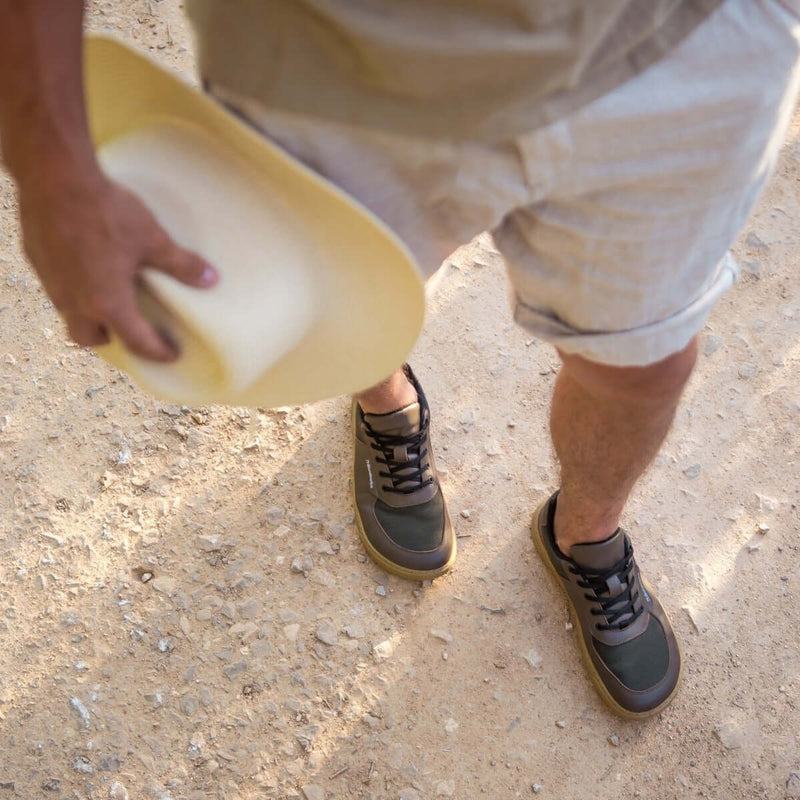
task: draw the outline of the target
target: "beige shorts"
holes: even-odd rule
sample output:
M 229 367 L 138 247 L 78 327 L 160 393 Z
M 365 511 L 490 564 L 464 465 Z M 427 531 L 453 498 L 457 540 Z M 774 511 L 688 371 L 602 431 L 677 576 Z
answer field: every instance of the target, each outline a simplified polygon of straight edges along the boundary
M 727 250 L 746 220 L 774 164 L 793 109 L 799 77 L 800 19 L 783 0 L 728 0 L 665 58 L 617 89 L 558 122 L 515 139 L 491 145 L 468 141 L 418 139 L 270 110 L 213 86 L 213 92 L 276 142 L 368 206 L 401 236 L 429 276 L 456 248 L 489 229 L 506 262 L 513 286 L 514 319 L 528 330 L 565 351 L 611 365 L 651 364 L 683 348 L 703 325 L 715 301 L 735 280 L 739 269 Z

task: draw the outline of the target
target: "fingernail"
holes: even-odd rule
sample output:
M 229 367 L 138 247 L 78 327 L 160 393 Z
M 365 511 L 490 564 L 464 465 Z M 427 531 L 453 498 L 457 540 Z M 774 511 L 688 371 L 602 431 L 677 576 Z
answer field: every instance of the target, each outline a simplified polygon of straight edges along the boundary
M 218 280 L 219 276 L 217 271 L 211 265 L 206 265 L 201 275 L 200 280 L 201 285 L 209 287 L 214 285 Z

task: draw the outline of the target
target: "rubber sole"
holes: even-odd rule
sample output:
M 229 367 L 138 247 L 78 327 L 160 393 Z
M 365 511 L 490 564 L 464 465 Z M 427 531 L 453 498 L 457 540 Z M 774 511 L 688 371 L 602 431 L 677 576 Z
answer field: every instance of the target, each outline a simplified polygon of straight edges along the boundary
M 355 519 L 360 539 L 369 557 L 379 566 L 386 571 L 399 577 L 410 580 L 431 580 L 444 574 L 450 570 L 455 562 L 457 551 L 457 545 L 454 538 L 453 550 L 447 562 L 442 566 L 434 570 L 416 570 L 397 564 L 386 557 L 375 548 L 368 538 L 363 527 L 356 503 L 354 485 L 352 493 L 354 507 L 356 511 Z
M 595 668 L 580 629 L 579 618 L 571 599 L 551 561 L 544 545 L 538 532 L 538 520 L 542 509 L 541 507 L 535 512 L 530 531 L 534 545 L 541 559 L 556 582 L 567 603 L 573 624 L 573 629 L 579 648 L 584 666 L 592 683 L 605 705 L 613 712 L 623 718 L 633 720 L 643 720 L 656 715 L 666 708 L 673 700 L 679 688 L 682 675 L 683 663 L 682 655 L 678 677 L 675 687 L 668 697 L 657 706 L 645 712 L 633 712 L 620 705 L 608 690 Z M 648 582 L 641 578 L 647 592 L 653 594 Z M 671 624 L 667 616 L 667 621 Z

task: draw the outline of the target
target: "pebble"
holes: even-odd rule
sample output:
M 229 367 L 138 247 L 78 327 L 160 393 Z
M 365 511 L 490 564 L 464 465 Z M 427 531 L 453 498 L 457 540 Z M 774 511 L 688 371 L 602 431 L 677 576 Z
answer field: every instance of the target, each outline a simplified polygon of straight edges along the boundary
M 800 798 L 800 772 L 793 771 L 789 773 L 786 783 L 786 796 L 789 798 Z
M 562 729 L 566 728 L 566 721 L 562 720 L 556 721 L 556 726 Z
M 533 669 L 540 667 L 542 663 L 542 657 L 535 649 L 531 648 L 527 653 L 523 654 L 523 657 L 529 664 Z
M 757 278 L 760 278 L 762 270 L 762 263 L 760 259 L 742 259 L 740 262 L 745 273 L 752 275 Z
M 695 463 L 684 469 L 683 472 L 686 477 L 690 479 L 694 479 L 698 477 L 702 471 L 702 467 L 699 463 Z
M 311 784 L 300 787 L 306 800 L 325 800 L 325 792 L 320 786 Z
M 83 722 L 84 727 L 88 728 L 90 724 L 90 715 L 88 710 L 84 704 L 76 697 L 72 697 L 69 704 L 78 712 Z
M 759 523 L 757 527 L 758 533 L 759 533 L 763 535 L 767 533 L 770 529 L 769 525 L 768 525 L 764 523 Z
M 446 631 L 438 629 L 431 629 L 430 632 L 431 637 L 438 639 L 446 643 L 452 643 L 453 639 L 452 635 Z
M 755 231 L 750 231 L 745 238 L 745 246 L 752 250 L 760 251 L 768 249 L 768 245 L 764 241 Z
M 336 645 L 338 641 L 336 628 L 329 622 L 323 622 L 318 628 L 315 635 L 318 640 L 327 645 Z
M 720 337 L 710 333 L 705 339 L 703 347 L 704 355 L 709 356 L 724 346 L 724 340 Z
M 243 602 L 238 605 L 238 611 L 242 618 L 247 619 L 252 619 L 258 616 L 261 611 L 261 603 L 257 600 L 252 598 Z
M 387 593 L 386 588 L 382 585 L 378 585 L 376 588 L 375 593 L 381 597 L 385 597 Z
M 620 742 L 619 738 L 617 734 L 611 734 L 608 738 L 608 742 L 614 747 L 620 747 Z
M 534 794 L 540 794 L 542 791 L 542 785 L 537 783 L 532 784 L 532 790 Z
M 449 735 L 455 733 L 459 726 L 459 723 L 454 720 L 453 718 L 449 718 L 446 722 L 444 727 L 445 731 Z
M 285 625 L 283 630 L 286 637 L 290 642 L 296 642 L 298 636 L 299 630 L 299 624 L 295 623 Z
M 373 646 L 373 655 L 376 661 L 381 662 L 386 660 L 392 656 L 394 651 L 394 644 L 389 640 L 385 640 Z
M 738 374 L 741 378 L 746 379 L 753 377 L 756 373 L 758 369 L 757 364 L 750 362 L 744 362 L 738 366 Z
M 109 787 L 109 800 L 129 800 L 129 794 L 127 789 L 120 781 L 116 781 Z
M 744 743 L 744 735 L 742 729 L 735 722 L 726 722 L 716 727 L 714 733 L 722 744 L 724 748 L 728 750 L 741 749 Z
M 471 515 L 471 514 L 470 510 L 466 509 L 462 509 L 464 510 L 461 510 L 460 515 L 465 519 L 469 519 Z
M 187 716 L 190 716 L 197 712 L 199 705 L 197 699 L 189 695 L 184 695 L 179 702 L 180 711 Z
M 144 583 L 151 581 L 153 577 L 153 573 L 151 572 L 143 572 L 140 577 L 141 581 Z
M 449 780 L 439 781 L 436 786 L 436 796 L 451 797 L 455 794 L 455 781 L 451 779 Z
M 163 575 L 152 579 L 151 584 L 154 590 L 167 595 L 170 595 L 174 592 L 176 584 L 176 580 L 169 576 L 163 576 Z
M 73 765 L 73 769 L 84 774 L 94 774 L 94 767 L 88 758 L 81 756 L 74 760 Z
M 243 660 L 227 665 L 222 669 L 223 673 L 229 680 L 233 680 L 233 679 L 247 671 L 247 662 Z
M 355 622 L 348 625 L 344 628 L 344 633 L 351 639 L 359 639 L 365 637 L 365 631 L 363 625 L 359 622 Z

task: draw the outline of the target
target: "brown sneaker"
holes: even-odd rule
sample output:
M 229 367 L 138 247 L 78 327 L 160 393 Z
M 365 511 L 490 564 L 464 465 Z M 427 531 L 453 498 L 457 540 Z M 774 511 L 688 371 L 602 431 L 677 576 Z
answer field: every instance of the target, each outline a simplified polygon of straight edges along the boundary
M 456 541 L 445 502 L 436 474 L 429 434 L 430 411 L 421 386 L 407 364 L 404 371 L 417 392 L 418 401 L 390 414 L 365 414 L 356 401 L 353 402 L 354 454 L 353 484 L 357 526 L 367 553 L 383 569 L 404 578 L 415 580 L 432 579 L 450 570 L 456 555 Z
M 531 531 L 539 555 L 557 579 L 567 599 L 585 666 L 595 687 L 608 707 L 621 716 L 634 719 L 652 716 L 667 706 L 676 694 L 681 672 L 681 655 L 672 627 L 666 614 L 650 588 L 641 578 L 628 536 L 620 528 L 608 539 L 598 543 L 574 545 L 570 557 L 565 556 L 556 545 L 553 526 L 558 492 L 541 505 L 534 515 Z

